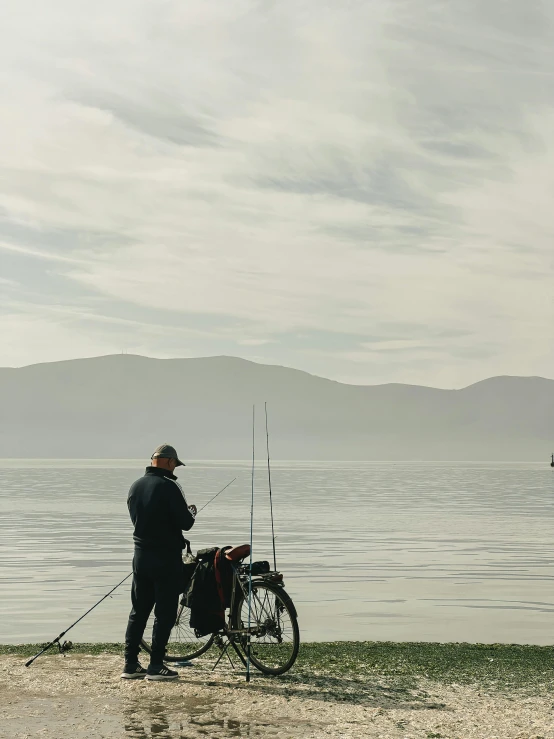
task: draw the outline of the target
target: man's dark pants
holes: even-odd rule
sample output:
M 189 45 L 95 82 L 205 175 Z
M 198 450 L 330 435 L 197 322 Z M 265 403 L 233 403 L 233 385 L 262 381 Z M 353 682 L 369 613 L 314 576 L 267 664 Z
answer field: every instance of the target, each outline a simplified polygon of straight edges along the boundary
M 133 579 L 131 595 L 132 605 L 125 637 L 125 661 L 129 666 L 137 662 L 140 644 L 147 622 L 153 608 L 155 617 L 152 638 L 152 650 L 150 662 L 153 666 L 162 664 L 170 634 L 176 620 L 182 571 L 182 559 L 181 552 L 169 553 L 136 549 L 133 560 Z

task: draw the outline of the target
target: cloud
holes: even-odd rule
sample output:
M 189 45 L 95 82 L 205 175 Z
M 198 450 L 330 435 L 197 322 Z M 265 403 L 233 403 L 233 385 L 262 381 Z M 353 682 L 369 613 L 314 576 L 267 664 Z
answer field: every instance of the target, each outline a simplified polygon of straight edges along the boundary
M 44 9 L 29 0 L 7 0 L 2 9 L 0 40 L 5 62 L 0 69 L 0 136 L 11 144 L 0 151 L 0 255 L 3 279 L 11 280 L 9 326 L 13 336 L 35 335 L 20 302 L 13 303 L 14 284 L 38 322 L 49 320 L 56 350 L 66 356 L 90 334 L 92 347 L 120 350 L 117 331 L 98 339 L 108 318 L 133 321 L 125 330 L 144 353 L 187 355 L 194 352 L 249 354 L 332 376 L 370 382 L 387 380 L 465 385 L 488 374 L 552 374 L 554 343 L 553 271 L 554 101 L 550 88 L 554 58 L 548 32 L 554 12 L 545 4 L 492 1 L 488 3 L 360 2 L 199 2 L 99 1 L 86 11 L 67 0 L 54 0 Z M 1 363 L 36 361 L 52 355 L 40 343 L 5 346 Z M 40 307 L 57 303 L 76 313 L 58 332 L 55 315 L 45 318 Z
M 147 101 L 137 101 L 114 94 L 105 96 L 99 95 L 83 96 L 80 101 L 77 95 L 74 99 L 87 108 L 109 112 L 113 118 L 138 132 L 179 146 L 212 147 L 220 145 L 218 136 L 202 121 L 202 117 L 190 115 L 182 104 L 164 94 L 151 90 Z
M 238 344 L 242 346 L 261 346 L 266 344 L 271 343 L 271 340 L 258 338 L 260 339 L 252 338 L 244 338 L 246 339 L 238 340 Z

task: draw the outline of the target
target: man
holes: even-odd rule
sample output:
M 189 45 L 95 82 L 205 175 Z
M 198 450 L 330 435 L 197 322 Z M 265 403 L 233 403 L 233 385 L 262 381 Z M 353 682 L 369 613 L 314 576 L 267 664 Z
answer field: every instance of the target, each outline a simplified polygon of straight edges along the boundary
M 131 595 L 132 605 L 125 637 L 125 666 L 121 678 L 132 679 L 169 680 L 178 678 L 178 674 L 163 664 L 167 643 L 176 619 L 182 569 L 182 550 L 186 545 L 181 531 L 187 531 L 193 526 L 197 510 L 195 505 L 188 506 L 176 477 L 173 473 L 176 467 L 183 466 L 174 447 L 163 443 L 154 452 L 144 475 L 131 486 L 127 503 L 134 529 L 133 581 Z M 152 638 L 152 651 L 149 665 L 147 670 L 140 665 L 138 658 L 140 644 L 148 619 L 153 608 L 155 616 Z

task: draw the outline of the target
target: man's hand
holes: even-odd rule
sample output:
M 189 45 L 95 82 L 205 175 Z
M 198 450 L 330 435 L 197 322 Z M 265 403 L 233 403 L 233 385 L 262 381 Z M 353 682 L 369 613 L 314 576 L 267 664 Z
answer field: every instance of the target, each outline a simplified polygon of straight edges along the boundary
M 188 507 L 189 512 L 190 511 L 193 516 L 196 516 L 197 514 L 197 508 L 195 505 L 191 505 L 189 506 Z

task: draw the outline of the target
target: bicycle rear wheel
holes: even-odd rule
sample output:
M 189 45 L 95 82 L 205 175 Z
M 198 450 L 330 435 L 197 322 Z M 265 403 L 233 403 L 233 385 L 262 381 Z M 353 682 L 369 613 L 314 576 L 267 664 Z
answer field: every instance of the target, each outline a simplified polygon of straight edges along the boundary
M 266 674 L 275 675 L 283 674 L 291 668 L 297 658 L 300 641 L 296 610 L 291 599 L 282 587 L 263 581 L 254 581 L 252 585 L 251 636 L 251 661 L 257 669 Z M 246 629 L 248 625 L 248 593 L 239 597 L 232 617 L 233 629 Z M 247 636 L 242 634 L 239 640 L 243 649 L 247 650 Z
M 176 622 L 171 632 L 166 651 L 165 661 L 170 662 L 186 661 L 194 659 L 200 656 L 210 648 L 214 639 L 213 633 L 203 637 L 197 637 L 189 625 L 190 619 L 190 609 L 183 605 L 179 604 Z M 147 653 L 151 654 L 151 640 L 154 617 L 151 613 L 141 645 Z

